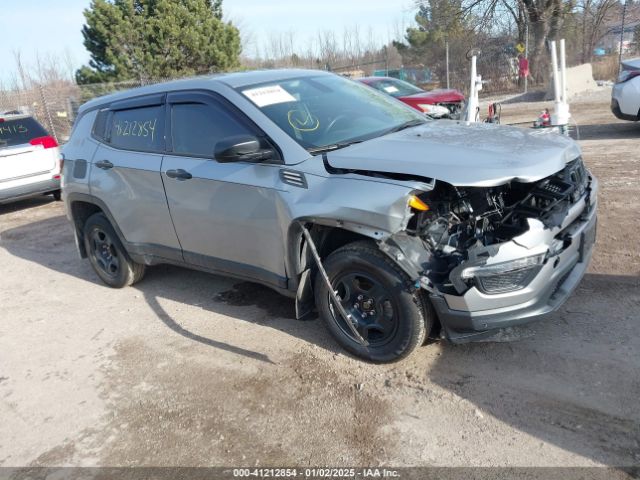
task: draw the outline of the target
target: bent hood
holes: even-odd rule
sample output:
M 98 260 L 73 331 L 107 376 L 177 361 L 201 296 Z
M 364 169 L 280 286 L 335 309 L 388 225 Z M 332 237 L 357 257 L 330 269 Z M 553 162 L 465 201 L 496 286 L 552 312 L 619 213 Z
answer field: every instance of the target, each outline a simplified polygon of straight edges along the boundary
M 420 126 L 380 137 L 339 150 L 327 153 L 327 161 L 331 167 L 343 169 L 405 174 L 431 178 L 449 183 L 455 186 L 480 186 L 484 187 L 501 185 L 511 181 L 534 182 L 551 175 L 564 168 L 566 164 L 580 156 L 580 150 L 576 142 L 569 138 L 545 131 L 480 123 L 469 123 L 440 120 L 429 122 Z

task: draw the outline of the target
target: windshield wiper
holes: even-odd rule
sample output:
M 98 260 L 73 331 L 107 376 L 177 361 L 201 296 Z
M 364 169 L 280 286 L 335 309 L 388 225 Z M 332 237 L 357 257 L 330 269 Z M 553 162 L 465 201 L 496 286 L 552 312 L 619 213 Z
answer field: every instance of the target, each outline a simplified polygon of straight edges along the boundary
M 397 126 L 385 132 L 385 134 L 395 133 L 406 129 L 425 124 L 426 122 L 422 120 L 414 119 L 416 120 L 411 120 Z
M 361 143 L 364 141 L 362 140 L 355 140 L 353 141 L 339 142 L 321 147 L 316 147 L 307 149 L 310 153 L 315 154 L 336 150 L 350 146 L 354 144 Z

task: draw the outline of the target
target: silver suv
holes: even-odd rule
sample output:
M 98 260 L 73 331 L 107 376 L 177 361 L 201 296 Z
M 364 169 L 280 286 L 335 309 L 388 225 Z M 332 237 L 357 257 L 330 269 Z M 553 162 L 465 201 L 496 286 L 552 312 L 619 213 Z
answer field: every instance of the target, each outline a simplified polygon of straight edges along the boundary
M 428 334 L 460 343 L 490 335 L 500 328 L 524 323 L 559 307 L 581 280 L 590 259 L 595 236 L 597 182 L 584 167 L 576 142 L 558 135 L 502 126 L 430 120 L 400 102 L 353 81 L 319 71 L 275 70 L 189 79 L 145 87 L 92 100 L 81 108 L 70 141 L 64 148 L 63 194 L 82 258 L 87 256 L 99 277 L 111 287 L 124 287 L 140 280 L 147 265 L 170 263 L 263 283 L 294 299 L 299 318 L 317 310 L 338 342 L 351 353 L 371 361 L 386 362 L 402 358 L 424 342 Z

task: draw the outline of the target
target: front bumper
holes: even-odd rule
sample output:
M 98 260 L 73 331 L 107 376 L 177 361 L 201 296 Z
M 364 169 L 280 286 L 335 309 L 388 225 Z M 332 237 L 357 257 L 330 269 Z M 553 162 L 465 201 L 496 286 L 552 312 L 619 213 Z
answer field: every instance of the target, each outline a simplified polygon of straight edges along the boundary
M 549 255 L 543 267 L 527 287 L 517 291 L 493 295 L 483 293 L 475 287 L 470 288 L 463 296 L 431 294 L 431 300 L 440 320 L 444 337 L 454 343 L 463 343 L 492 335 L 498 329 L 527 323 L 559 308 L 567 299 L 578 285 L 586 271 L 591 258 L 595 237 L 597 219 L 596 210 L 597 180 L 592 179 L 590 196 L 583 199 L 570 210 L 565 221 L 561 226 L 552 232 L 548 230 L 525 233 L 522 238 L 528 237 L 532 242 L 528 245 L 524 242 L 519 245 L 510 245 L 503 250 L 516 252 L 518 248 L 537 252 L 542 248 L 553 251 L 553 240 L 561 236 L 565 246 Z M 546 239 L 536 245 L 533 238 L 543 239 L 546 232 Z

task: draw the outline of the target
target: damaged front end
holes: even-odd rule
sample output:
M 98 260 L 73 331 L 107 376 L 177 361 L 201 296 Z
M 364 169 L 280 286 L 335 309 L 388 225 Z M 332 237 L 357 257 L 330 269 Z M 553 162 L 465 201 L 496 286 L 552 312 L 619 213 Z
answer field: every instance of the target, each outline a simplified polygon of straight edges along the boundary
M 559 307 L 579 282 L 587 267 L 595 239 L 597 182 L 584 167 L 581 158 L 576 158 L 561 171 L 534 183 L 511 182 L 493 187 L 457 187 L 438 181 L 433 190 L 418 194 L 427 208 L 413 211 L 405 229 L 379 242 L 380 248 L 395 260 L 416 282 L 416 286 L 428 291 L 441 323 L 443 335 L 453 342 L 462 342 L 488 335 L 492 330 L 522 323 Z

